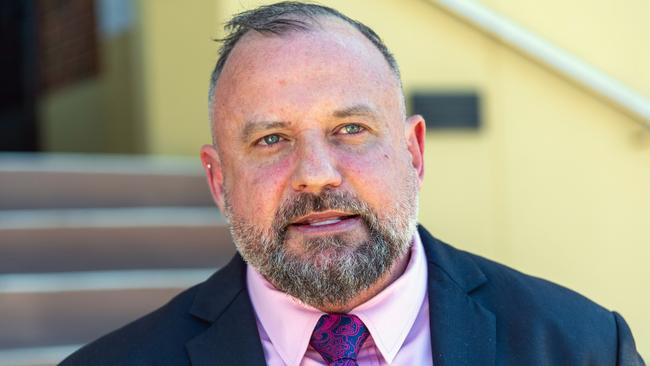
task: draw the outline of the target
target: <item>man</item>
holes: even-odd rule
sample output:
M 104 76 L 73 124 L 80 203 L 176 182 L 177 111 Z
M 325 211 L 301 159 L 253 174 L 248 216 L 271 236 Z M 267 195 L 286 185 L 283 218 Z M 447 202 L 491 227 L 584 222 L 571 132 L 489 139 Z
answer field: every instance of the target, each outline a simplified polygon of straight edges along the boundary
M 238 256 L 205 282 L 189 289 L 158 310 L 85 347 L 64 361 L 63 365 L 427 365 L 643 365 L 628 327 L 621 317 L 568 290 L 450 247 L 432 237 L 424 228 L 416 226 L 418 192 L 423 178 L 424 120 L 419 116 L 406 117 L 398 68 L 392 56 L 375 32 L 328 7 L 289 2 L 262 7 L 236 16 L 227 26 L 232 32 L 225 40 L 212 79 L 209 101 L 214 144 L 201 148 L 201 157 L 214 200 L 229 221 Z

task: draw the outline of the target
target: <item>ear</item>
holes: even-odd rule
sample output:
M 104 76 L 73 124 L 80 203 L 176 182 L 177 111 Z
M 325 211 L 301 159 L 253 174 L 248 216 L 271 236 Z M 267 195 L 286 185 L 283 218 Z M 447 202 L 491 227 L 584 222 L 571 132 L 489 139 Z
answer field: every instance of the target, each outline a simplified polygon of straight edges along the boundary
M 222 167 L 218 153 L 216 149 L 213 145 L 206 144 L 201 147 L 200 154 L 201 161 L 204 169 L 213 200 L 219 208 L 222 213 L 226 213 L 225 208 L 223 178 L 223 172 Z
M 424 176 L 424 150 L 426 130 L 425 122 L 422 116 L 418 115 L 414 115 L 407 118 L 406 125 L 405 135 L 407 143 L 407 147 L 411 155 L 412 165 L 415 170 L 419 180 L 419 184 L 421 187 Z

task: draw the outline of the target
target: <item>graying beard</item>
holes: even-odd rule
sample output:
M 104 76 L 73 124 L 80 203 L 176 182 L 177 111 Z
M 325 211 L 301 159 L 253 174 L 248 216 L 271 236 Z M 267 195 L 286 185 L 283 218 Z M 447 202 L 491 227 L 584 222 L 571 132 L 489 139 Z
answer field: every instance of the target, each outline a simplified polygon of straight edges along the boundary
M 322 307 L 326 305 L 343 305 L 376 282 L 389 268 L 399 254 L 380 239 L 373 238 L 361 244 L 354 253 L 336 258 L 327 262 L 316 265 L 293 258 L 284 251 L 275 252 L 271 257 L 268 269 L 267 277 L 272 277 L 277 287 L 283 291 L 315 307 Z M 319 260 L 322 256 L 317 254 Z M 339 247 L 345 244 L 339 243 Z
M 237 248 L 244 260 L 255 268 L 278 289 L 316 308 L 343 305 L 374 284 L 410 248 L 410 241 L 416 229 L 417 205 L 417 191 L 413 191 L 410 196 L 399 201 L 396 213 L 389 213 L 387 221 L 382 226 L 378 221 L 378 216 L 363 203 L 348 194 L 327 193 L 315 198 L 298 198 L 295 202 L 280 209 L 269 232 L 256 228 L 244 220 L 232 216 L 230 229 Z M 284 244 L 286 232 L 286 220 L 314 211 L 319 211 L 324 209 L 340 209 L 359 213 L 369 232 L 369 238 L 348 255 L 329 257 L 323 255 L 322 251 L 339 249 L 347 246 L 344 239 L 338 236 L 310 241 L 304 244 L 308 258 L 317 258 L 322 261 L 316 264 L 303 260 L 287 251 Z M 232 211 L 226 199 L 229 215 L 233 216 Z

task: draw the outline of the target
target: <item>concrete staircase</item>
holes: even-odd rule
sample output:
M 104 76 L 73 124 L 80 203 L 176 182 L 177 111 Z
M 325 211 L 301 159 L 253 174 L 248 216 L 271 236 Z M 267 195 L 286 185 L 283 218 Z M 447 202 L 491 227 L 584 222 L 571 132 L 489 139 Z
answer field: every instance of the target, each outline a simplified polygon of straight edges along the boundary
M 121 156 L 29 155 L 0 155 L 0 365 L 53 365 L 80 346 L 160 306 L 181 290 L 201 281 L 229 260 L 234 250 L 225 222 L 212 202 L 198 159 L 169 159 Z

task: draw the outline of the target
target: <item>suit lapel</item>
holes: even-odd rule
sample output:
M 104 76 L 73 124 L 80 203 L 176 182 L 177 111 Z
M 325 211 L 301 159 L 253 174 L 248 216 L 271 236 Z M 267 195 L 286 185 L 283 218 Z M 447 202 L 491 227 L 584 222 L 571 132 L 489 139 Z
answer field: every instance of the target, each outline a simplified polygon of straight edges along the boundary
M 238 253 L 229 264 L 203 284 L 196 297 L 189 313 L 211 324 L 208 329 L 191 340 L 185 345 L 193 366 L 242 365 L 266 365 L 253 308 L 245 286 L 245 274 L 246 266 Z
M 496 323 L 494 314 L 472 299 L 469 293 L 487 281 L 483 273 L 471 259 L 432 237 L 427 231 L 420 227 L 420 234 L 428 260 L 428 287 L 431 339 L 433 361 L 436 366 L 459 365 L 495 365 Z

